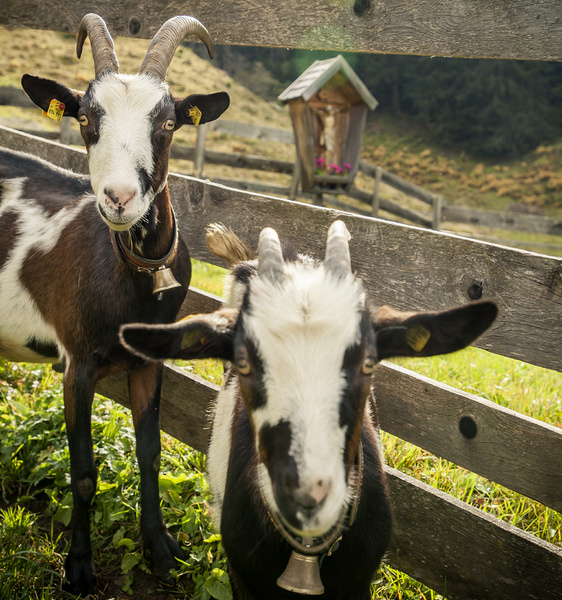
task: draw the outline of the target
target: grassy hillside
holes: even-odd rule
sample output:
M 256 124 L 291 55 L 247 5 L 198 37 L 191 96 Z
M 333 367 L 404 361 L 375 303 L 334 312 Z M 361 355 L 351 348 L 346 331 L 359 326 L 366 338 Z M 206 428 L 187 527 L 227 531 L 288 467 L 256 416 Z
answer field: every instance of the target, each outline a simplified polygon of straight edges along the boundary
M 407 119 L 388 116 L 380 109 L 369 115 L 361 157 L 443 196 L 447 203 L 491 210 L 514 210 L 556 217 L 562 215 L 562 143 L 539 147 L 521 160 L 515 160 L 498 164 L 476 160 L 463 154 L 454 154 L 435 145 L 421 126 Z M 22 73 L 29 72 L 60 80 L 72 87 L 84 90 L 93 74 L 93 65 L 88 42 L 79 61 L 75 54 L 76 35 L 35 30 L 7 30 L 0 27 L 0 85 L 18 86 Z M 194 92 L 209 93 L 225 89 L 231 96 L 231 106 L 225 114 L 226 119 L 291 129 L 289 110 L 263 100 L 206 60 L 200 58 L 187 48 L 179 48 L 169 68 L 168 79 L 173 94 L 179 97 Z M 292 145 L 228 136 L 210 132 L 207 137 L 207 147 L 212 150 L 250 154 L 290 161 L 295 161 L 295 149 Z M 497 230 L 476 230 L 472 227 L 447 224 L 451 230 L 471 234 L 478 233 L 510 243 L 514 240 L 522 241 L 527 249 L 559 255 L 562 251 L 545 248 L 544 244 L 560 244 L 560 237 L 540 236 Z M 42 116 L 39 110 L 0 107 L 0 123 L 13 127 L 55 129 L 58 125 Z M 262 171 L 251 171 L 206 164 L 203 176 L 237 178 L 289 185 L 291 176 Z M 115 38 L 115 45 L 122 72 L 136 72 L 146 51 L 148 41 L 126 38 Z M 415 209 L 428 210 L 420 203 L 383 184 L 381 194 L 385 197 Z M 196 129 L 184 127 L 175 134 L 175 142 L 194 145 Z M 171 160 L 170 170 L 193 175 L 193 164 L 188 161 Z M 361 188 L 372 189 L 372 180 L 359 176 L 357 182 Z M 218 45 L 217 56 L 222 51 Z
M 519 209 L 536 214 L 549 214 L 553 216 L 562 214 L 562 141 L 547 146 L 541 145 L 521 159 L 514 159 L 500 163 L 475 159 L 463 153 L 455 154 L 431 143 L 427 134 L 420 126 L 407 118 L 397 119 L 381 112 L 373 114 L 367 129 L 363 149 L 364 158 L 408 179 L 421 186 L 441 194 L 453 203 L 491 210 L 505 210 L 517 202 Z

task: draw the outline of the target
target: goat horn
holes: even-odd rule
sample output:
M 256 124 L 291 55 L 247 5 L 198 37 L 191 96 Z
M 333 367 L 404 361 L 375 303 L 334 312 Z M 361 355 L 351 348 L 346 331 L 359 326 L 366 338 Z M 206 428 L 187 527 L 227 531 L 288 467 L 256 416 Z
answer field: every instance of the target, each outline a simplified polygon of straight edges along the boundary
M 343 221 L 337 220 L 330 226 L 327 238 L 325 259 L 324 263 L 327 270 L 337 275 L 345 276 L 351 272 L 351 265 L 349 249 L 349 243 L 350 235 L 348 229 Z
M 184 38 L 190 35 L 196 36 L 206 45 L 210 58 L 214 58 L 214 47 L 210 36 L 206 28 L 196 18 L 185 16 L 177 16 L 166 21 L 152 39 L 144 59 L 139 69 L 139 73 L 152 73 L 161 80 L 164 81 L 170 63 L 177 48 Z
M 115 51 L 112 38 L 103 19 L 98 14 L 90 13 L 84 16 L 80 23 L 76 51 L 79 59 L 81 56 L 82 50 L 85 39 L 89 36 L 92 51 L 96 78 L 106 71 L 119 72 L 119 65 Z
M 283 273 L 284 261 L 281 246 L 278 235 L 274 229 L 270 228 L 265 228 L 260 233 L 258 245 L 258 275 L 266 277 L 273 281 L 281 281 L 283 278 Z

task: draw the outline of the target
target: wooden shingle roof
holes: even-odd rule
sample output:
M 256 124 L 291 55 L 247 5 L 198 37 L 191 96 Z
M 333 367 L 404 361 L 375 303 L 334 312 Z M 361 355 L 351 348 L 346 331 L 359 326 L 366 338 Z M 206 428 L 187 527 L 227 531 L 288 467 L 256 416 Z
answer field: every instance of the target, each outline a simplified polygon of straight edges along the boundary
M 289 86 L 278 96 L 278 99 L 284 103 L 297 98 L 301 98 L 307 101 L 325 85 L 337 74 L 341 72 L 353 87 L 362 101 L 367 105 L 369 109 L 373 110 L 378 106 L 378 101 L 374 98 L 365 85 L 353 70 L 341 54 L 333 58 L 324 60 L 317 60 L 307 69 Z

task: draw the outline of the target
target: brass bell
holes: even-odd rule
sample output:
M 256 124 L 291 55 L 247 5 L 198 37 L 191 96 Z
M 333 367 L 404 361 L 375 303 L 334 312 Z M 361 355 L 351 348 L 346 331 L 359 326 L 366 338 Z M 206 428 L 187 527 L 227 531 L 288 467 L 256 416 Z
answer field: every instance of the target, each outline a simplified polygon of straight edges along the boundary
M 167 290 L 179 287 L 181 287 L 181 284 L 177 282 L 170 268 L 165 267 L 161 267 L 153 273 L 154 288 L 153 291 L 154 294 L 158 294 Z
M 324 592 L 324 587 L 321 580 L 318 559 L 317 555 L 306 555 L 293 550 L 286 568 L 282 575 L 277 579 L 277 585 L 282 588 L 289 591 L 305 595 L 322 595 Z

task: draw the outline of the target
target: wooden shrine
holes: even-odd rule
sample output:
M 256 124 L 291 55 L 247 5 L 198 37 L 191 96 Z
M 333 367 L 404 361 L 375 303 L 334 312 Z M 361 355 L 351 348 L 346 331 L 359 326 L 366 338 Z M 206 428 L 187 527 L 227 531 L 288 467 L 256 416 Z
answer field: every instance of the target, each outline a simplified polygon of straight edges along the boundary
M 357 170 L 364 127 L 368 110 L 374 110 L 379 104 L 341 54 L 334 58 L 316 61 L 279 95 L 279 100 L 289 104 L 301 173 L 302 191 L 344 191 L 350 188 Z

